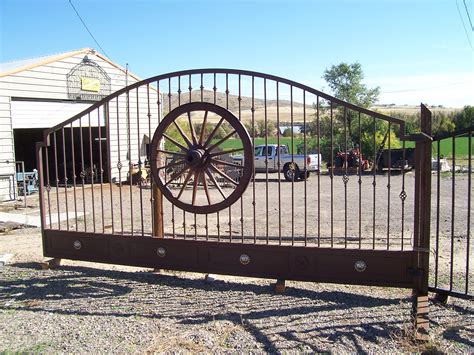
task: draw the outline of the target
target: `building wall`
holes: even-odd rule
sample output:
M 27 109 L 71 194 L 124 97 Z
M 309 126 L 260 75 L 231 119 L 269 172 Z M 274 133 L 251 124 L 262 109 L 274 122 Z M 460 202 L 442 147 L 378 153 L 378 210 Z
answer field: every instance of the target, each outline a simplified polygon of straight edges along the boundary
M 10 98 L 7 96 L 0 95 L 0 201 L 5 200 L 10 200 L 14 198 L 14 191 L 15 183 L 14 178 L 15 170 L 14 157 L 13 134 L 11 123 L 10 106 Z M 0 91 L 2 87 L 2 83 L 0 81 Z
M 82 61 L 86 53 L 82 53 L 0 78 L 0 174 L 14 174 L 14 164 L 8 166 L 4 161 L 9 160 L 14 161 L 14 147 L 12 127 L 12 120 L 15 120 L 15 112 L 12 118 L 11 101 L 22 100 L 27 100 L 27 111 L 32 112 L 31 121 L 35 117 L 41 117 L 41 123 L 36 120 L 35 127 L 42 124 L 45 128 L 49 128 L 72 117 L 71 104 L 64 111 L 62 120 L 57 111 L 53 114 L 47 111 L 52 105 L 44 104 L 48 102 L 64 100 L 69 102 L 66 76 L 74 67 Z M 151 86 L 148 91 L 146 87 L 131 92 L 128 97 L 123 94 L 118 100 L 114 100 L 109 104 L 110 119 L 104 116 L 105 107 L 101 107 L 90 114 L 94 122 L 90 125 L 97 126 L 97 120 L 104 122 L 109 122 L 110 142 L 110 163 L 112 170 L 112 178 L 118 179 L 118 161 L 123 166 L 128 166 L 129 162 L 136 163 L 144 160 L 146 153 L 144 149 L 144 143 L 151 138 L 158 123 L 157 91 Z M 88 58 L 99 65 L 111 79 L 111 93 L 137 81 L 134 77 L 129 75 L 127 79 L 124 71 L 109 63 L 93 53 L 87 53 Z M 12 198 L 8 184 L 0 179 L 0 201 Z M 83 127 L 87 127 L 89 122 L 89 114 L 77 120 L 73 125 L 76 127 L 81 123 Z M 28 125 L 28 115 L 18 116 L 18 120 L 25 120 L 16 127 L 24 127 Z M 126 173 L 123 173 L 122 180 L 126 179 Z M 24 114 L 24 101 L 21 105 Z M 148 101 L 153 104 L 148 108 Z

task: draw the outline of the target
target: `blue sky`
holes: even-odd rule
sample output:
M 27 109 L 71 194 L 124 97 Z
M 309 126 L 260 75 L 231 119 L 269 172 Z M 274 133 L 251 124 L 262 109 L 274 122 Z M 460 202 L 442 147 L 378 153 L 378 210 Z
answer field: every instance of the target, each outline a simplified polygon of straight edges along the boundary
M 380 103 L 412 104 L 424 103 L 457 107 L 474 103 L 474 39 L 463 0 L 410 0 L 368 0 L 338 1 L 282 0 L 224 1 L 198 0 L 194 1 L 110 0 L 71 0 L 108 57 L 123 66 L 128 62 L 131 71 L 143 78 L 175 70 L 210 67 L 223 67 L 255 70 L 289 78 L 328 92 L 321 77 L 325 69 L 341 62 L 360 62 L 366 75 L 366 85 L 381 87 Z M 103 53 L 87 32 L 67 0 L 0 0 L 0 62 L 58 53 L 91 46 Z M 466 0 L 470 18 L 474 21 L 473 0 Z

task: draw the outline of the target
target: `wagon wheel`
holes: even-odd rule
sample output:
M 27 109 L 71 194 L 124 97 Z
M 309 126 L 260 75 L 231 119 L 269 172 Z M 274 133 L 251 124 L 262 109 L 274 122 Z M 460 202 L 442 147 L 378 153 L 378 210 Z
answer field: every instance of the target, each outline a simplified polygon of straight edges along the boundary
M 253 155 L 251 141 L 247 131 L 237 118 L 227 110 L 219 106 L 204 102 L 195 102 L 182 105 L 171 111 L 160 123 L 154 134 L 151 145 L 151 167 L 153 180 L 162 193 L 171 203 L 184 210 L 193 213 L 206 214 L 216 212 L 225 208 L 236 202 L 246 189 L 251 178 L 253 169 Z M 239 171 L 240 175 L 238 179 L 229 176 L 225 171 L 231 169 Z M 235 153 L 241 154 L 240 164 L 230 155 Z

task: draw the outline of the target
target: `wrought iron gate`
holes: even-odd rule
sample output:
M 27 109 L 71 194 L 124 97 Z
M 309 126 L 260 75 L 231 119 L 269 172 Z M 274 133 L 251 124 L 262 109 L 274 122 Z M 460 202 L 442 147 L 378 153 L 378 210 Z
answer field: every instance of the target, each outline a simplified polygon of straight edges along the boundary
M 472 190 L 472 174 L 473 170 L 472 157 L 473 144 L 472 137 L 474 126 L 461 130 L 433 137 L 433 146 L 435 153 L 433 161 L 435 173 L 433 177 L 433 199 L 432 239 L 430 277 L 430 290 L 445 297 L 449 295 L 464 298 L 474 298 L 473 290 L 474 284 L 472 265 L 470 261 L 471 253 L 471 240 L 472 208 L 471 204 Z M 449 152 L 448 156 L 444 156 L 443 152 Z
M 45 131 L 44 141 L 37 146 L 41 180 L 40 191 L 44 255 L 51 257 L 86 260 L 158 268 L 282 279 L 413 288 L 417 297 L 418 326 L 427 326 L 426 314 L 422 312 L 428 289 L 428 274 L 431 162 L 430 111 L 422 107 L 422 134 L 406 136 L 404 121 L 349 104 L 312 88 L 283 78 L 254 72 L 222 69 L 207 69 L 177 72 L 147 79 L 120 90 L 59 125 Z M 388 153 L 388 167 L 382 174 L 374 167 L 381 144 Z M 414 166 L 408 163 L 407 141 L 416 141 Z M 402 153 L 397 162 L 390 161 L 394 149 Z

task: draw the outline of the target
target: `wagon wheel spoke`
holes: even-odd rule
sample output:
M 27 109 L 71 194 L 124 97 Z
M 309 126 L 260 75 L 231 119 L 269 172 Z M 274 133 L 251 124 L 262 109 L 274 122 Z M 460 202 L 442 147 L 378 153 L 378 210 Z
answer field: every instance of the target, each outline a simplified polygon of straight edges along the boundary
M 225 118 L 221 118 L 217 124 L 214 128 L 210 135 L 208 137 L 204 145 L 204 148 L 207 148 L 208 145 L 212 140 L 214 136 L 217 132 L 217 131 L 222 123 L 223 123 L 224 119 Z
M 203 185 L 208 202 L 209 206 L 210 205 L 212 204 L 210 195 L 209 194 L 207 182 L 205 174 L 204 173 L 200 175 L 202 179 Z
M 240 164 L 229 162 L 222 160 L 214 158 L 212 158 L 211 161 L 211 163 L 218 164 L 220 164 L 233 167 L 240 169 L 244 169 L 244 166 Z
M 233 131 L 220 140 L 216 143 L 209 147 L 208 150 L 211 151 L 227 140 L 237 132 L 234 129 Z
M 167 154 L 181 156 L 185 156 L 186 154 L 181 152 L 169 151 L 167 150 L 157 149 L 157 152 L 159 152 Z
M 201 173 L 200 171 L 196 171 L 194 174 L 193 194 L 192 197 L 192 205 L 194 206 L 195 204 L 197 191 L 198 189 L 199 175 L 200 177 Z
M 203 140 L 206 127 L 208 112 L 209 111 L 205 111 L 205 112 L 201 129 L 199 141 L 199 144 L 202 145 Z
M 184 152 L 187 152 L 189 148 L 184 147 L 181 143 L 177 142 L 175 139 L 164 133 L 163 132 L 163 136 L 174 144 L 178 147 Z
M 215 179 L 215 178 L 209 170 L 210 169 L 206 169 L 206 173 L 210 178 L 213 183 L 216 187 L 224 199 L 226 199 L 227 198 L 223 191 L 222 190 L 220 186 Z
M 191 114 L 188 110 L 188 120 L 191 132 L 192 138 L 194 144 L 195 146 L 198 142 L 196 135 L 196 133 L 193 125 L 191 119 Z
M 179 199 L 186 188 L 189 181 L 194 171 L 190 170 L 187 175 L 184 182 L 183 181 L 183 186 L 182 186 L 180 191 L 177 197 L 177 199 Z
M 188 168 L 190 167 L 186 166 L 178 172 L 171 176 L 170 180 L 165 183 L 164 187 L 166 187 L 172 182 L 184 174 L 186 170 L 190 169 Z
M 242 148 L 238 148 L 225 151 L 216 152 L 214 153 L 210 153 L 209 155 L 211 158 L 215 156 L 217 156 L 229 154 L 236 152 L 240 152 L 245 150 L 245 148 L 243 146 Z
M 189 139 L 182 129 L 175 120 L 174 123 L 174 124 L 178 131 L 185 141 L 189 148 L 190 147 L 193 145 Z
M 222 177 L 229 181 L 236 186 L 238 185 L 238 182 L 237 182 L 228 176 L 228 175 L 221 171 L 211 164 L 210 167 L 213 170 Z
M 160 170 L 170 168 L 174 166 L 181 165 L 184 163 L 184 160 L 181 160 L 174 162 L 157 168 L 157 170 Z

